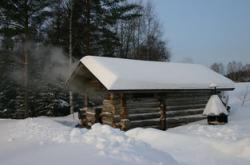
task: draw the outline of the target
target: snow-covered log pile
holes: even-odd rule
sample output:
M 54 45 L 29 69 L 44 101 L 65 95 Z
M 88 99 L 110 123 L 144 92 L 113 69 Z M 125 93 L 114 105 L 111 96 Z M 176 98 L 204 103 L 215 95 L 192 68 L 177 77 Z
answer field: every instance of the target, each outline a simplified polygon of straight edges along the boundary
M 227 111 L 225 106 L 222 102 L 220 98 L 219 99 L 218 95 L 212 95 L 209 100 L 207 104 L 203 113 L 203 114 L 208 116 L 211 115 L 217 116 L 221 114 L 223 114 L 228 115 L 228 111 Z
M 218 95 L 212 95 L 209 99 L 209 100 L 204 110 L 203 115 L 207 116 L 208 124 L 224 124 L 228 122 L 228 116 L 227 105 L 223 103 L 221 99 L 220 99 Z

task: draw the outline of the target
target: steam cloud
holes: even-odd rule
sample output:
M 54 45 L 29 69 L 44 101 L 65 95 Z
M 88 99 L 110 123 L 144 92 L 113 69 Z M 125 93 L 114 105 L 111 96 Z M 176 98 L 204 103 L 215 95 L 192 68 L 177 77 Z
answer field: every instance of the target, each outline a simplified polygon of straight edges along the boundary
M 39 46 L 35 44 L 31 43 L 26 43 L 25 47 L 28 53 L 28 68 L 29 76 L 28 74 L 29 83 L 33 83 L 35 82 L 30 81 L 36 78 L 38 78 L 46 82 L 54 85 L 56 86 L 60 85 L 57 83 L 65 83 L 73 69 L 76 64 L 77 63 L 75 63 L 70 66 L 69 65 L 69 59 L 68 57 L 61 48 L 49 46 Z M 10 78 L 11 78 L 17 82 L 18 84 L 23 85 L 24 70 L 23 57 L 22 59 L 23 53 L 20 48 L 17 52 L 18 57 L 19 55 L 18 61 L 21 65 L 17 68 L 13 70 L 14 71 L 10 74 Z

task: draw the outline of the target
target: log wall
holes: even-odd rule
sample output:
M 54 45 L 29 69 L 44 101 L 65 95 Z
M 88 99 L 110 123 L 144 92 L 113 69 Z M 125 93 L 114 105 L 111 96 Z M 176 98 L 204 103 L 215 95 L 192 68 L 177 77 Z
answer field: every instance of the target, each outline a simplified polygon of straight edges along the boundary
M 158 98 L 139 97 L 135 98 L 131 97 L 130 99 L 128 98 L 127 102 L 128 118 L 130 122 L 130 128 L 141 127 L 145 127 L 160 128 L 160 119 L 161 115 L 160 113 L 161 109 L 160 106 L 160 102 Z
M 102 110 L 101 112 L 97 112 L 94 110 L 90 110 L 85 112 L 86 120 L 89 125 L 99 122 L 110 125 L 110 126 L 124 130 L 126 130 L 138 127 L 146 127 L 155 128 L 163 130 L 196 121 L 201 120 L 205 118 L 202 114 L 208 100 L 212 92 L 208 90 L 208 91 L 175 92 L 155 93 L 148 94 L 118 93 L 111 93 L 107 95 L 103 101 Z
M 173 94 L 169 93 L 165 95 L 164 99 L 166 106 L 166 127 L 169 128 L 178 126 L 186 124 L 192 122 L 200 120 L 205 119 L 205 118 L 202 114 L 208 100 L 211 94 L 209 91 L 207 92 L 199 92 L 181 93 L 177 93 Z

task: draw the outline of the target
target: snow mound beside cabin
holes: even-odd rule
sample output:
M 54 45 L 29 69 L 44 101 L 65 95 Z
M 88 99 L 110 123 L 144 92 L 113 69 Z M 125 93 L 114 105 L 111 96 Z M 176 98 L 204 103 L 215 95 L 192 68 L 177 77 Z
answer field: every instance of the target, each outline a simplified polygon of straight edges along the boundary
M 126 164 L 144 164 L 149 165 L 153 164 L 162 165 L 160 164 L 178 165 L 178 163 L 167 153 L 154 149 L 148 144 L 134 139 L 127 136 L 124 132 L 106 125 L 95 124 L 90 130 L 85 129 L 73 128 L 71 126 L 70 120 L 58 120 L 45 117 L 21 120 L 6 120 L 0 121 L 0 130 L 5 130 L 4 126 L 9 126 L 8 131 L 4 138 L 4 136 L 0 137 L 0 146 L 6 146 L 7 150 L 9 145 L 16 145 L 18 144 L 21 149 L 24 146 L 28 148 L 24 155 L 15 159 L 17 160 L 13 162 L 12 156 L 5 153 L 4 150 L 0 149 L 0 160 L 0 165 L 7 164 L 34 164 L 31 162 L 27 162 L 24 158 L 30 159 L 28 158 L 35 155 L 37 164 L 48 164 L 47 160 L 43 160 L 44 156 L 53 151 L 53 156 L 58 157 L 62 154 L 66 157 L 61 157 L 57 160 L 53 160 L 59 163 L 66 161 L 65 159 L 75 159 L 73 162 L 77 160 L 87 159 L 88 155 L 95 155 L 90 161 L 89 159 L 90 164 L 98 164 L 102 163 L 107 164 L 117 164 L 118 162 Z M 1 164 L 1 157 L 8 160 Z M 104 158 L 106 162 L 101 162 Z M 66 151 L 63 147 L 68 148 Z M 79 158 L 75 156 L 79 154 Z M 9 122 L 6 125 L 5 122 Z M 77 161 L 77 164 L 81 163 Z

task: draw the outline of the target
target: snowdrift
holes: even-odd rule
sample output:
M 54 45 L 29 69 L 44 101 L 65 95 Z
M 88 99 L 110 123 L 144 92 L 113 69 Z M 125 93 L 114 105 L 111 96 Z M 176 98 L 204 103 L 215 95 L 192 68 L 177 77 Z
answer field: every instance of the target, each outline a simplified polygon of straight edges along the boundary
M 4 119 L 0 120 L 0 165 L 17 165 L 21 164 L 32 165 L 48 165 L 61 164 L 65 165 L 80 164 L 117 164 L 121 165 L 130 164 L 134 165 L 143 164 L 150 165 L 154 164 L 161 165 L 233 165 L 237 164 L 242 165 L 250 165 L 250 92 L 248 94 L 248 87 L 250 87 L 250 83 L 242 83 L 236 85 L 236 90 L 230 94 L 230 100 L 231 110 L 228 124 L 216 126 L 207 125 L 205 120 L 187 125 L 163 131 L 152 129 L 146 129 L 138 128 L 125 132 L 103 125 L 97 124 L 93 126 L 91 130 L 74 128 L 76 121 L 72 120 L 72 116 L 61 118 L 50 118 L 46 117 L 32 118 L 24 120 L 14 120 Z

